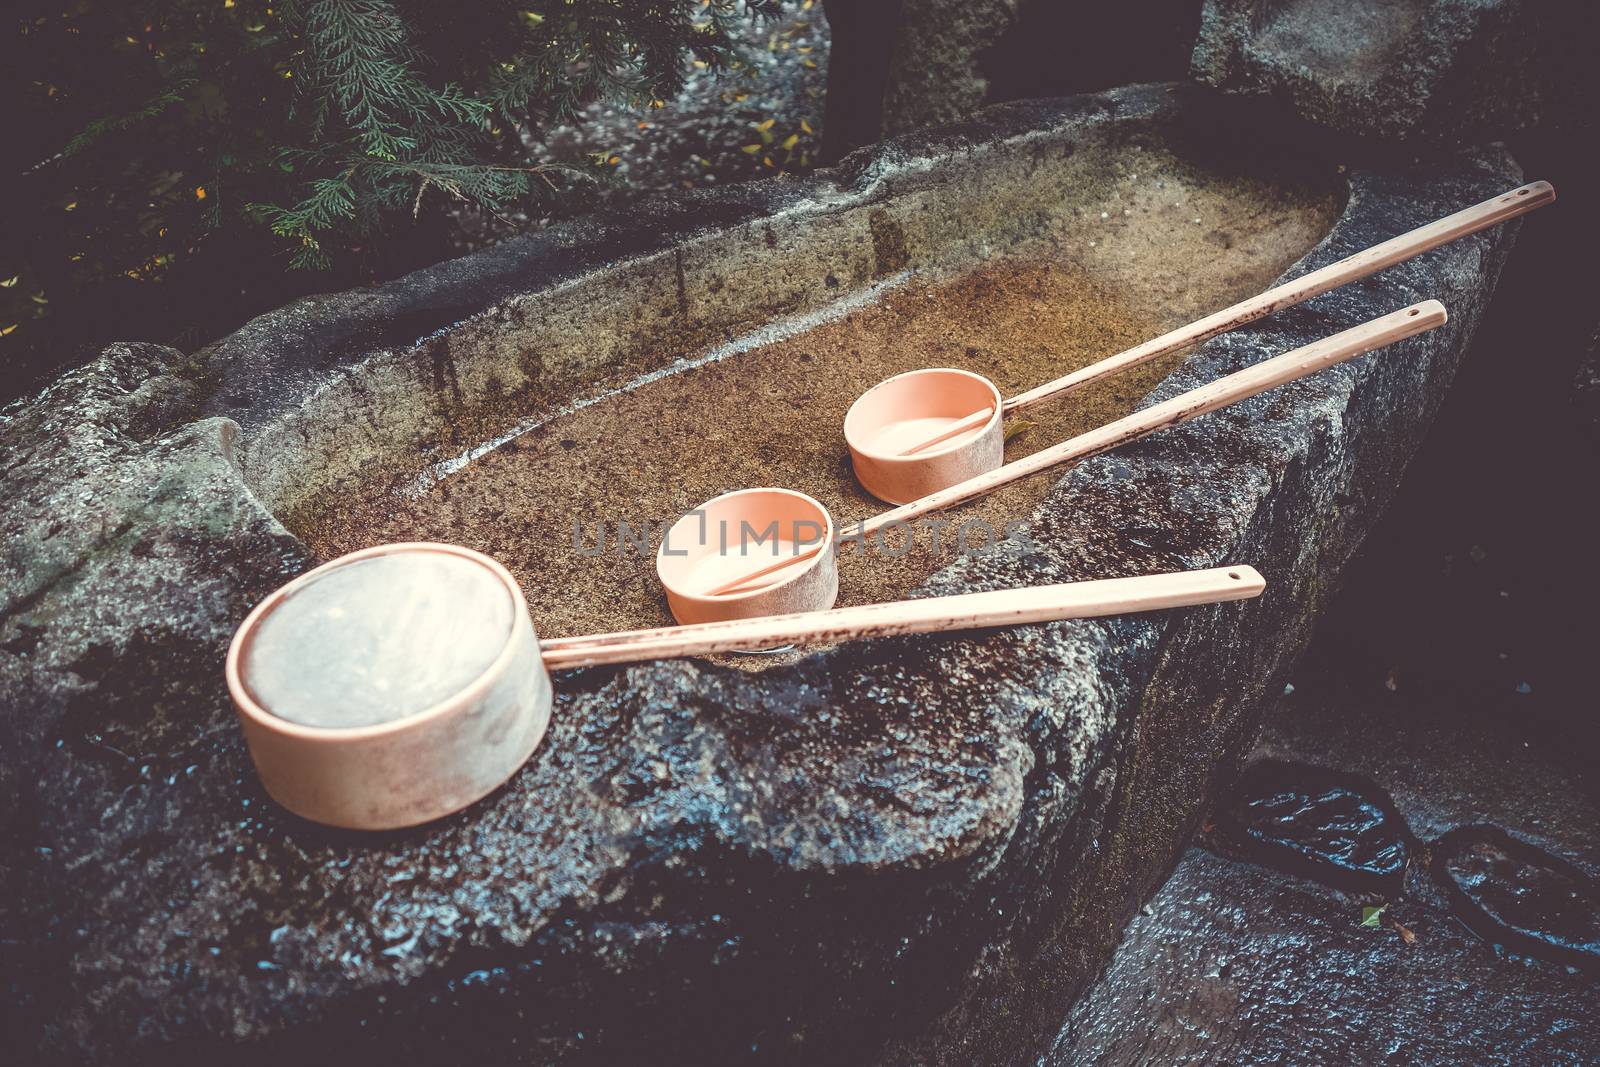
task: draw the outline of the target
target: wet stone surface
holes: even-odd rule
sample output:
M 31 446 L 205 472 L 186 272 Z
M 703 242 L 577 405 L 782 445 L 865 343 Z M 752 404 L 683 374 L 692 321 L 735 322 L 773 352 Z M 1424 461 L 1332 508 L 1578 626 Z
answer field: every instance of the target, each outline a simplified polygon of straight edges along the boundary
M 1111 966 L 1077 1005 L 1046 1063 L 1051 1067 L 1169 1063 L 1278 1063 L 1335 1067 L 1352 1064 L 1588 1065 L 1600 1043 L 1600 999 L 1592 977 L 1555 964 L 1501 956 L 1471 934 L 1449 913 L 1410 902 L 1390 904 L 1376 926 L 1362 926 L 1363 904 L 1314 883 L 1195 848 L 1186 854 L 1171 878 L 1132 922 Z
M 1219 803 L 1202 839 L 1210 847 L 1241 861 L 1259 863 L 1354 894 L 1394 900 L 1409 891 L 1425 902 L 1443 902 L 1472 930 L 1486 941 L 1543 959 L 1594 969 L 1600 966 L 1600 897 L 1593 878 L 1574 864 L 1489 824 L 1455 827 L 1433 841 L 1413 845 L 1406 822 L 1384 789 L 1366 776 L 1296 762 L 1268 759 L 1251 763 Z M 1407 868 L 1416 850 L 1428 859 L 1413 872 Z
M 1233 848 L 1220 810 L 1212 826 L 1132 924 L 1109 967 L 1076 1006 L 1048 1061 L 1052 1064 L 1182 1062 L 1588 1064 L 1600 1042 L 1600 982 L 1594 955 L 1600 911 L 1595 891 L 1600 800 L 1584 760 L 1570 760 L 1555 737 L 1530 740 L 1513 718 L 1473 716 L 1456 703 L 1438 707 L 1423 695 L 1388 688 L 1380 675 L 1352 682 L 1353 662 L 1318 644 L 1301 668 L 1241 781 L 1272 781 L 1269 789 L 1242 787 L 1247 798 L 1329 796 L 1336 781 L 1347 798 L 1331 812 L 1338 823 L 1357 805 L 1373 812 L 1394 805 L 1397 822 L 1435 839 L 1415 844 L 1403 888 L 1363 886 L 1331 875 L 1333 863 L 1306 864 L 1299 852 Z
M 1346 890 L 1394 893 L 1400 889 L 1409 858 L 1409 830 L 1388 796 L 1371 780 L 1310 765 L 1266 759 L 1250 765 L 1219 804 L 1213 817 L 1219 843 L 1239 851 L 1242 855 Z
M 1433 874 L 1444 883 L 1457 913 L 1480 937 L 1515 950 L 1600 972 L 1600 891 L 1594 879 L 1573 864 L 1514 837 L 1495 826 L 1458 827 L 1430 845 Z

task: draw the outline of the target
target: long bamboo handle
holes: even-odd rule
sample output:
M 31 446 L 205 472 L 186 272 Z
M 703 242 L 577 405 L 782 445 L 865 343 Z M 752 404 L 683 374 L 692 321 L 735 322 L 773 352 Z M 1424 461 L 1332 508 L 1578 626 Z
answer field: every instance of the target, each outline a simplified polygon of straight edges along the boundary
M 983 408 L 964 417 L 949 425 L 934 435 L 911 447 L 900 450 L 896 455 L 903 456 L 912 455 L 949 440 L 986 424 L 993 413 L 993 405 L 988 405 Z
M 1008 414 L 1228 331 L 1463 237 L 1480 231 L 1553 202 L 1556 194 L 1550 183 L 1537 180 L 1366 249 L 1120 353 L 1005 400 L 1002 411 Z
M 702 595 L 709 596 L 719 596 L 739 591 L 743 587 L 772 573 L 800 563 L 815 557 L 822 550 L 826 541 L 802 552 L 778 559 L 750 572 L 726 581 L 705 591 Z
M 1436 300 L 1427 300 L 1259 363 L 998 468 L 863 521 L 855 529 L 841 531 L 841 539 L 865 538 L 892 522 L 908 520 L 985 494 L 1006 484 L 1060 464 L 1086 458 L 1235 403 L 1272 388 L 1315 373 L 1382 346 L 1432 329 L 1448 321 L 1445 307 Z
M 870 637 L 997 627 L 1066 619 L 1095 617 L 1252 598 L 1263 591 L 1266 581 L 1250 566 L 1237 566 L 973 593 L 776 616 L 548 640 L 541 645 L 546 666 L 557 669 L 771 647 L 796 643 L 818 643 Z

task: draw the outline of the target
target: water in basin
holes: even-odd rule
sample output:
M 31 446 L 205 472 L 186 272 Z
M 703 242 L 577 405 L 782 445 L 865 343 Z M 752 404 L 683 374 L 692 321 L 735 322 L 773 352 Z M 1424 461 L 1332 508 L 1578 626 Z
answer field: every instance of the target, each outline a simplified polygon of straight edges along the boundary
M 649 552 L 619 550 L 616 524 L 668 520 L 728 489 L 773 485 L 801 490 L 827 505 L 839 525 L 884 510 L 853 479 L 842 433 L 843 416 L 860 393 L 893 374 L 921 367 L 952 366 L 984 374 L 1007 396 L 1073 370 L 1267 287 L 1329 229 L 1343 203 L 1331 166 L 1298 162 L 1290 169 L 1241 175 L 1235 163 L 1213 168 L 1137 146 L 1107 158 L 1105 187 L 1090 204 L 1063 208 L 1049 238 L 950 268 L 904 272 L 881 282 L 871 300 L 853 296 L 848 313 L 814 316 L 804 328 L 624 389 L 594 387 L 604 399 L 544 420 L 443 476 L 421 476 L 398 461 L 391 473 L 315 498 L 285 519 L 324 558 L 383 541 L 446 540 L 479 549 L 502 561 L 523 583 L 539 634 L 555 636 L 671 623 Z M 1008 420 L 1008 461 L 1125 414 L 1182 358 L 1161 360 Z M 843 552 L 839 563 L 841 606 L 903 596 L 960 551 L 953 524 L 936 549 L 931 536 L 917 536 L 904 554 Z M 996 531 L 1027 516 L 1060 475 L 1019 482 L 950 514 L 955 524 L 977 519 Z M 539 412 L 505 411 L 508 427 Z

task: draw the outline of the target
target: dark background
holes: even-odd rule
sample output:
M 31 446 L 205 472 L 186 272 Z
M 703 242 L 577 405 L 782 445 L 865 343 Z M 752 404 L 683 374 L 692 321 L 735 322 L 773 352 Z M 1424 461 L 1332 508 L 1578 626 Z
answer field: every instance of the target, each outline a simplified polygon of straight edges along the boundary
M 1322 623 L 1311 655 L 1331 658 L 1377 692 L 1403 688 L 1440 718 L 1514 720 L 1564 758 L 1593 763 L 1600 732 L 1594 675 L 1600 668 L 1600 633 L 1594 607 L 1600 583 L 1597 553 L 1600 435 L 1600 390 L 1593 384 L 1600 305 L 1593 251 L 1600 229 L 1595 150 L 1590 139 L 1552 133 L 1517 139 L 1510 145 L 1529 176 L 1555 184 L 1558 203 L 1527 218 L 1489 309 L 1428 438 L 1410 466 L 1392 507 L 1346 572 L 1342 591 Z

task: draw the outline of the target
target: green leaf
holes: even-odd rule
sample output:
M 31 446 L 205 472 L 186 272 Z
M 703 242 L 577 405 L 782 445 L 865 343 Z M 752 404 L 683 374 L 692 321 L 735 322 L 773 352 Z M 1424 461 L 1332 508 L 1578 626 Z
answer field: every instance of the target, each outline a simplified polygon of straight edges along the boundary
M 1367 928 L 1379 928 L 1381 924 L 1381 917 L 1389 904 L 1385 904 L 1377 906 L 1364 906 L 1362 910 L 1362 919 L 1360 925 Z
M 1037 424 L 1033 421 L 1019 418 L 1011 421 L 1006 427 L 1004 433 L 1004 442 L 1008 443 L 1014 439 L 1023 436 Z

